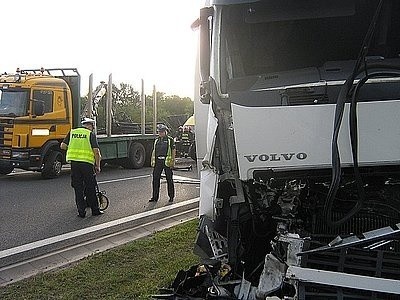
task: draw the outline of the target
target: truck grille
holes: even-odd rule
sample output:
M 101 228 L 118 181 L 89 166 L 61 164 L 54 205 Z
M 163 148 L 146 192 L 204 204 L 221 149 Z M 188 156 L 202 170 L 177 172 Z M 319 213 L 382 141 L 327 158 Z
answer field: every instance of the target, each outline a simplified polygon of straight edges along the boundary
M 350 234 L 360 234 L 364 232 L 396 224 L 400 221 L 400 215 L 393 211 L 391 216 L 385 216 L 379 215 L 374 212 L 370 213 L 366 212 L 360 212 L 352 218 L 349 221 L 338 227 L 333 228 L 328 226 L 325 219 L 321 215 L 317 216 L 315 221 L 313 225 L 312 234 L 325 234 L 329 236 L 342 234 L 346 233 Z M 343 218 L 344 213 L 332 212 L 332 219 L 337 220 Z
M 12 139 L 13 133 L 13 119 L 11 118 L 6 118 L 2 117 L 4 118 L 0 118 L 0 158 L 10 158 L 11 156 Z
M 317 94 L 313 95 L 293 95 L 288 97 L 286 105 L 293 105 L 291 106 L 298 105 L 303 105 L 322 104 L 326 104 L 330 101 L 329 100 L 328 96 L 324 94 Z M 284 100 L 283 101 L 282 105 L 285 105 Z
M 309 268 L 354 274 L 381 278 L 396 279 L 400 278 L 400 256 L 395 252 L 391 251 L 373 250 L 369 250 L 354 248 L 349 248 L 336 251 L 316 253 L 304 255 L 302 261 L 302 266 Z M 323 285 L 299 283 L 299 299 L 392 299 L 398 299 L 399 295 L 387 294 L 354 289 L 338 288 Z
M 400 250 L 400 241 L 398 237 L 391 240 L 393 241 L 376 250 L 370 250 L 362 248 L 365 245 L 355 248 L 345 248 L 334 251 L 328 251 L 308 254 L 303 256 L 302 261 L 302 266 L 308 268 L 368 276 L 381 278 L 396 279 L 400 278 L 400 257 L 398 254 Z M 392 225 L 398 223 L 400 219 L 399 215 L 395 210 L 384 215 L 373 212 L 360 212 L 347 222 L 340 226 L 335 228 L 327 226 L 323 217 L 317 216 L 314 220 L 310 229 L 312 237 L 311 240 L 317 240 L 323 244 L 327 244 L 339 235 L 344 236 L 344 234 L 360 234 L 364 232 Z M 307 283 L 299 283 L 299 299 L 322 299 L 326 300 L 335 299 L 399 299 L 399 295 L 386 294 L 361 290 L 343 288 Z M 343 217 L 343 213 L 337 212 L 332 212 L 332 217 L 336 220 Z
M 291 88 L 285 89 L 281 94 L 281 105 L 306 105 L 325 104 L 329 104 L 329 99 L 326 87 L 324 86 L 317 87 L 313 87 Z
M 311 233 L 312 240 L 321 242 L 323 244 L 327 244 L 338 236 L 345 237 L 351 234 L 357 235 L 362 233 L 380 228 L 387 227 L 399 223 L 400 217 L 397 212 L 393 211 L 391 216 L 384 216 L 374 213 L 363 212 L 359 213 L 347 222 L 338 227 L 329 227 L 321 216 L 318 215 L 312 226 Z M 400 240 L 395 239 L 390 243 L 379 248 L 382 250 L 387 250 L 400 252 Z M 335 220 L 342 218 L 344 214 L 333 211 L 332 215 Z

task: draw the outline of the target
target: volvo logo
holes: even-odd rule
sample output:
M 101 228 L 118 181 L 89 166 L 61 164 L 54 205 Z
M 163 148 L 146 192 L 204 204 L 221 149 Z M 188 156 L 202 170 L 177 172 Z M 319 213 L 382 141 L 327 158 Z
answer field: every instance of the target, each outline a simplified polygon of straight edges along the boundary
M 303 152 L 298 152 L 300 153 L 285 153 L 277 154 L 279 153 L 265 154 L 258 154 L 244 155 L 245 158 L 251 163 L 255 162 L 255 160 L 258 160 L 263 162 L 268 161 L 289 161 L 293 159 L 301 160 L 305 160 L 307 158 L 307 154 Z

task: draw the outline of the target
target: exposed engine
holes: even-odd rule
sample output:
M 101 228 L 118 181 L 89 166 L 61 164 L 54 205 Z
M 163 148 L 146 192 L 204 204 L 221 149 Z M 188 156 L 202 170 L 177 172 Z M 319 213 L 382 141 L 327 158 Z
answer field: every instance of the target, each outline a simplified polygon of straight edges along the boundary
M 280 179 L 263 177 L 259 175 L 254 181 L 245 185 L 246 195 L 251 205 L 252 215 L 256 218 L 273 220 L 277 225 L 278 232 L 282 234 L 289 232 L 298 234 L 302 237 L 308 236 L 312 239 L 323 243 L 329 241 L 337 235 L 346 232 L 350 234 L 359 234 L 363 232 L 397 223 L 400 219 L 400 183 L 398 179 L 386 175 L 378 176 L 371 174 L 364 177 L 364 189 L 366 198 L 363 206 L 347 223 L 339 220 L 360 201 L 353 175 L 343 176 L 340 188 L 334 201 L 334 205 L 331 210 L 327 212 L 332 220 L 337 223 L 330 226 L 327 220 L 327 216 L 323 214 L 330 185 L 330 177 L 324 175 L 294 179 L 284 178 Z
M 272 177 L 269 173 L 255 173 L 254 181 L 243 183 L 246 201 L 240 205 L 237 222 L 239 241 L 237 245 L 229 245 L 234 235 L 234 225 L 220 221 L 232 218 L 232 211 L 220 210 L 216 223 L 206 219 L 202 219 L 201 229 L 197 243 L 208 239 L 210 247 L 209 257 L 222 258 L 232 251 L 229 247 L 236 247 L 238 255 L 235 265 L 229 265 L 230 272 L 222 277 L 218 272 L 214 275 L 226 290 L 226 294 L 237 294 L 244 293 L 243 286 L 247 285 L 245 299 L 263 299 L 274 296 L 288 299 L 335 299 L 341 295 L 357 295 L 358 299 L 396 299 L 394 295 L 328 286 L 327 284 L 308 284 L 287 278 L 292 268 L 300 267 L 313 270 L 322 270 L 390 279 L 398 279 L 400 275 L 400 259 L 398 255 L 400 248 L 400 186 L 399 175 L 391 170 L 380 170 L 381 172 L 368 173 L 369 170 L 363 170 L 365 198 L 361 209 L 348 220 L 342 219 L 360 200 L 351 171 L 346 169 L 340 187 L 328 216 L 323 213 L 330 184 L 330 176 L 326 173 L 307 175 L 303 174 L 297 178 L 281 176 Z M 231 183 L 220 189 L 225 194 L 220 196 L 220 201 L 228 201 L 232 196 Z M 346 239 L 355 240 L 354 236 L 360 239 L 354 244 L 347 244 Z M 389 228 L 389 236 L 381 235 L 384 228 Z M 226 269 L 228 265 L 221 264 Z M 210 232 L 213 227 L 215 232 Z M 330 217 L 331 223 L 327 222 Z

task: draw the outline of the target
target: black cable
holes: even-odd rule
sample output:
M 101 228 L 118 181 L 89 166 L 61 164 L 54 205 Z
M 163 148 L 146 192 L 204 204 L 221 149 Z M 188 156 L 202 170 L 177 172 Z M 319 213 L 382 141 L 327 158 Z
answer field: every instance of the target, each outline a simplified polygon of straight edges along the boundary
M 359 92 L 361 88 L 369 79 L 377 77 L 400 77 L 400 72 L 376 72 L 368 74 L 364 78 L 360 79 L 355 88 L 352 98 L 350 108 L 350 119 L 349 117 L 351 143 L 353 162 L 353 166 L 356 183 L 360 198 L 365 200 L 365 193 L 363 187 L 361 176 L 359 171 L 358 160 L 358 141 L 357 118 L 357 101 Z M 399 68 L 396 69 L 399 70 Z
M 360 209 L 361 204 L 357 203 L 355 207 L 344 217 L 341 219 L 336 221 L 332 220 L 331 211 L 335 197 L 339 188 L 341 177 L 341 169 L 340 156 L 338 146 L 338 137 L 341 125 L 346 101 L 349 97 L 349 93 L 353 85 L 354 80 L 359 73 L 359 70 L 363 61 L 365 62 L 365 58 L 370 46 L 376 27 L 377 22 L 381 11 L 383 0 L 380 0 L 364 40 L 351 75 L 347 78 L 339 93 L 336 106 L 335 113 L 333 134 L 332 141 L 332 179 L 324 207 L 323 213 L 327 220 L 327 224 L 332 227 L 341 225 L 353 216 Z M 366 73 L 366 65 L 364 68 Z
M 400 77 L 400 71 L 396 72 L 376 72 L 370 73 L 366 76 L 359 80 L 353 92 L 350 108 L 350 116 L 349 120 L 350 126 L 351 150 L 352 150 L 353 165 L 355 180 L 359 197 L 357 202 L 355 206 L 341 219 L 334 223 L 341 222 L 337 225 L 339 225 L 344 223 L 361 209 L 364 203 L 366 198 L 362 180 L 361 175 L 359 171 L 358 160 L 358 144 L 357 121 L 357 101 L 360 89 L 369 79 L 379 77 Z M 329 203 L 328 210 L 329 216 L 332 209 L 333 201 Z M 398 70 L 400 68 L 392 68 Z M 329 191 L 328 194 L 329 197 Z

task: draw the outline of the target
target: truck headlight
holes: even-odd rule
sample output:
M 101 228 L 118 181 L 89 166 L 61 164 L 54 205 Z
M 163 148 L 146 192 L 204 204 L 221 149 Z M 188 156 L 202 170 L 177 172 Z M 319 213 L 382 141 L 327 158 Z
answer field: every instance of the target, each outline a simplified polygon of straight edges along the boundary
M 12 154 L 12 158 L 19 159 L 27 159 L 29 158 L 29 154 L 30 153 L 26 152 L 13 151 Z

